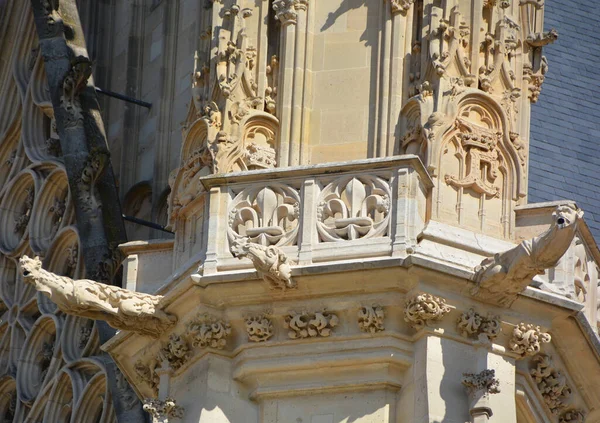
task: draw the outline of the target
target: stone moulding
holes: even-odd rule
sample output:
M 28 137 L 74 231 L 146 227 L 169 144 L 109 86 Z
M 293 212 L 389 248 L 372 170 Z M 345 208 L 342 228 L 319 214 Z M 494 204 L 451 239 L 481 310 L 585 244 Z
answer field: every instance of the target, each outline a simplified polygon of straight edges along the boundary
M 384 321 L 385 315 L 383 307 L 379 306 L 363 306 L 358 313 L 358 321 L 359 327 L 363 332 L 372 333 L 380 332 L 384 330 Z
M 584 213 L 573 205 L 559 205 L 552 214 L 553 222 L 549 229 L 540 235 L 530 240 L 525 240 L 518 246 L 489 258 L 484 259 L 476 269 L 474 280 L 476 285 L 470 293 L 481 300 L 492 302 L 507 307 L 515 301 L 518 295 L 531 283 L 534 276 L 544 274 L 546 269 L 554 267 L 570 246 L 575 235 L 578 224 Z
M 450 312 L 451 308 L 446 304 L 446 300 L 440 297 L 437 297 L 430 294 L 422 293 L 411 298 L 405 303 L 404 314 L 404 320 L 417 331 L 427 325 L 431 324 L 432 322 L 441 320 L 446 314 Z
M 159 308 L 159 304 L 163 297 L 136 292 L 108 285 L 85 279 L 75 280 L 42 269 L 42 264 L 39 258 L 32 259 L 24 255 L 20 260 L 22 274 L 25 282 L 34 285 L 36 289 L 52 299 L 59 309 L 68 314 L 99 320 L 104 320 L 115 328 L 128 331 L 136 332 L 153 337 L 157 337 L 174 325 L 177 319 Z
M 522 357 L 532 356 L 540 352 L 542 343 L 548 343 L 552 340 L 550 334 L 543 332 L 540 327 L 532 324 L 519 323 L 513 330 L 512 338 L 509 343 L 509 346 L 511 350 Z
M 293 312 L 286 316 L 284 322 L 284 328 L 289 329 L 288 336 L 291 339 L 311 338 L 320 337 L 329 337 L 331 334 L 334 327 L 338 325 L 339 321 L 337 315 L 326 311 L 311 313 L 305 312 L 299 313 Z
M 291 279 L 291 262 L 283 251 L 274 245 L 266 246 L 250 242 L 246 237 L 241 239 L 236 239 L 232 241 L 231 250 L 233 256 L 239 259 L 248 258 L 251 260 L 258 274 L 264 281 L 268 283 L 272 289 L 283 289 L 281 290 L 296 288 L 297 286 L 296 282 Z
M 488 315 L 488 317 L 482 316 L 472 308 L 467 311 L 463 312 L 457 320 L 457 328 L 463 337 L 484 335 L 491 340 L 497 337 L 501 331 L 501 327 L 499 317 Z

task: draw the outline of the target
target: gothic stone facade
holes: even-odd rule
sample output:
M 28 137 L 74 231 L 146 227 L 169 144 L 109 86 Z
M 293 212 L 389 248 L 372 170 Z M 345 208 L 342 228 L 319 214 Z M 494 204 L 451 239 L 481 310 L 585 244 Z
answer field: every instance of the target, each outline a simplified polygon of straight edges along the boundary
M 103 110 L 127 214 L 160 220 L 175 234 L 171 239 L 139 240 L 158 236 L 130 226 L 131 241 L 123 245 L 123 289 L 108 288 L 84 277 L 75 220 L 29 3 L 12 1 L 3 4 L 0 124 L 0 295 L 3 317 L 0 326 L 0 413 L 6 422 L 108 422 L 117 420 L 107 380 L 135 391 L 125 402 L 142 401 L 153 422 L 251 423 L 434 422 L 560 423 L 600 421 L 600 343 L 598 339 L 598 268 L 600 253 L 578 206 L 574 202 L 527 203 L 530 107 L 537 100 L 549 65 L 541 51 L 558 37 L 555 31 L 543 32 L 543 0 L 393 0 L 364 2 L 357 0 L 192 1 L 178 0 L 80 7 L 99 76 L 96 81 L 154 102 L 151 112 L 105 100 Z M 121 332 L 101 346 L 92 319 L 101 317 Z M 108 47 L 98 40 L 97 22 L 89 17 L 110 18 Z M 111 54 L 126 61 L 126 72 L 109 71 Z M 60 17 L 61 5 L 48 3 L 52 15 Z

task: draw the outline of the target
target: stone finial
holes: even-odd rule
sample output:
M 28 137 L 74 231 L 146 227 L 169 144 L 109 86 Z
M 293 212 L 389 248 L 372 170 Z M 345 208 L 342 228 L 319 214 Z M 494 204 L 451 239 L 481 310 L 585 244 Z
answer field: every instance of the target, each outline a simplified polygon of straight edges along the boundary
M 284 326 L 285 328 L 289 329 L 288 336 L 290 339 L 294 339 L 314 337 L 326 337 L 330 336 L 333 328 L 338 325 L 339 321 L 338 317 L 334 314 L 326 311 L 321 312 L 309 313 L 306 312 L 298 313 L 293 312 L 285 317 Z
M 145 399 L 143 405 L 143 409 L 151 415 L 152 419 L 152 423 L 169 423 L 169 418 L 183 418 L 184 409 L 180 406 L 176 405 L 175 399 L 169 397 L 164 400 L 154 399 Z
M 256 316 L 252 316 L 245 318 L 245 323 L 249 341 L 256 342 L 263 342 L 269 340 L 273 335 L 273 325 L 270 319 L 263 315 Z
M 423 293 L 415 296 L 406 302 L 404 312 L 404 320 L 410 324 L 414 329 L 418 330 L 432 322 L 441 320 L 451 309 L 446 303 L 445 299 L 428 294 Z
M 531 282 L 534 276 L 544 274 L 546 269 L 554 267 L 570 246 L 575 235 L 579 220 L 583 217 L 583 212 L 579 209 L 572 205 L 561 205 L 556 208 L 552 215 L 553 223 L 547 231 L 530 240 L 525 240 L 518 246 L 489 258 L 484 259 L 476 269 L 474 280 L 476 284 L 471 293 L 478 298 L 504 306 L 508 307 L 515 301 L 517 297 Z
M 251 260 L 257 272 L 261 278 L 270 284 L 271 288 L 284 290 L 290 288 L 296 288 L 296 284 L 291 277 L 291 272 L 290 261 L 284 252 L 274 245 L 266 246 L 250 242 L 246 239 L 237 239 L 232 242 L 231 251 L 234 257 L 241 259 L 246 257 Z
M 510 349 L 523 357 L 528 356 L 532 356 L 540 352 L 541 348 L 541 344 L 550 342 L 551 338 L 550 334 L 543 332 L 539 326 L 531 324 L 520 323 L 513 330 L 513 334 L 509 344 Z
M 385 314 L 382 306 L 364 306 L 359 310 L 358 315 L 358 320 L 359 328 L 364 332 L 376 333 L 384 330 L 384 320 Z
M 457 328 L 461 335 L 465 337 L 481 335 L 481 334 L 485 335 L 489 339 L 493 339 L 498 336 L 501 331 L 500 321 L 498 316 L 493 316 L 483 317 L 472 308 L 467 311 L 463 312 L 457 320 Z
M 85 279 L 81 280 L 74 280 L 65 276 L 59 276 L 42 268 L 42 263 L 38 257 L 32 259 L 24 255 L 19 259 L 24 282 L 34 285 L 36 289 L 48 297 L 65 313 L 97 320 L 104 320 L 113 327 L 122 330 L 136 332 L 154 337 L 158 337 L 176 322 L 176 317 L 160 309 L 159 304 L 163 297 L 133 291 Z

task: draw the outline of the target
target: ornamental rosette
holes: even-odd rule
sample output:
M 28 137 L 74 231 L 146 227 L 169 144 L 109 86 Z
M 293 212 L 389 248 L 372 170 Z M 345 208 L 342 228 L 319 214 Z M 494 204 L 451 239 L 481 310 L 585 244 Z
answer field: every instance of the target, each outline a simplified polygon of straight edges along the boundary
M 418 330 L 432 322 L 441 320 L 446 314 L 450 312 L 451 308 L 446 304 L 446 300 L 440 297 L 437 297 L 430 294 L 423 293 L 417 295 L 406 302 L 404 312 L 404 320 L 410 324 L 414 329 Z

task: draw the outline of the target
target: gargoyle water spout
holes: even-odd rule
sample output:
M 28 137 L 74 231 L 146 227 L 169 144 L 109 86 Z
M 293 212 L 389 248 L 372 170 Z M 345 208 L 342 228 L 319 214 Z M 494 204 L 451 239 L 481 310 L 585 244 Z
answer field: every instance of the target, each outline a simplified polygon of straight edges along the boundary
M 514 248 L 485 259 L 477 268 L 474 280 L 477 285 L 472 289 L 471 294 L 485 301 L 493 302 L 508 307 L 516 300 L 518 293 L 522 292 L 531 282 L 534 276 L 544 274 L 546 269 L 554 267 L 570 246 L 575 235 L 578 223 L 583 216 L 583 212 L 574 205 L 559 205 L 552 214 L 553 222 L 547 231 L 530 240 L 526 240 Z
M 57 275 L 42 268 L 42 264 L 38 256 L 32 259 L 25 255 L 20 258 L 21 271 L 25 282 L 31 284 L 55 303 L 61 311 L 78 316 L 99 320 L 104 320 L 114 328 L 141 333 L 153 337 L 157 337 L 176 322 L 176 317 L 166 313 L 158 308 L 158 304 L 163 297 L 159 296 L 136 292 L 121 288 L 100 283 L 88 279 L 77 280 Z

